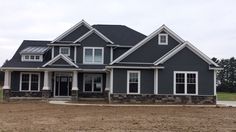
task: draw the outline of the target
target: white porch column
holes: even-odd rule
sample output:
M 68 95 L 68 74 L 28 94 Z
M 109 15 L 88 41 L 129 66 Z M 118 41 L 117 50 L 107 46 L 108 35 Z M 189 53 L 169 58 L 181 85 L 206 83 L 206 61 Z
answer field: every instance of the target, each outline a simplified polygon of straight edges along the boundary
M 158 69 L 154 69 L 154 94 L 158 94 Z
M 106 84 L 105 91 L 110 91 L 110 72 L 106 72 Z
M 4 80 L 4 84 L 3 89 L 10 89 L 11 77 L 11 72 L 7 70 L 5 71 Z
M 49 72 L 48 71 L 44 71 L 44 83 L 43 90 L 51 90 L 51 88 L 49 86 Z
M 78 91 L 79 90 L 78 87 L 78 72 L 77 71 L 73 71 L 73 79 L 72 86 L 72 90 L 74 90 Z

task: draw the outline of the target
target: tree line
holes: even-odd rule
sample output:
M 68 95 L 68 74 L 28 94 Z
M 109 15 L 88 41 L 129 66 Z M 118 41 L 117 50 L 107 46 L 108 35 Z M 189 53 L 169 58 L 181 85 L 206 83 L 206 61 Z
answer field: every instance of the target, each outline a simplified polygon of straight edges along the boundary
M 211 59 L 216 62 L 222 69 L 223 67 L 223 70 L 218 71 L 217 76 L 217 91 L 220 92 L 236 92 L 236 59 L 233 57 L 232 57 L 229 59 L 224 59 L 218 60 L 218 59 L 214 57 L 214 58 Z

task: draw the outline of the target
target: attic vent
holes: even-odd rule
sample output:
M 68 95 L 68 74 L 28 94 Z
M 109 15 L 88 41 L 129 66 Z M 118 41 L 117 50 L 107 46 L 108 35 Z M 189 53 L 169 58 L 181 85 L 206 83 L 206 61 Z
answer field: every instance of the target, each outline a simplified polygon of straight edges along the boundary
M 168 34 L 159 34 L 158 39 L 158 44 L 161 45 L 168 45 Z

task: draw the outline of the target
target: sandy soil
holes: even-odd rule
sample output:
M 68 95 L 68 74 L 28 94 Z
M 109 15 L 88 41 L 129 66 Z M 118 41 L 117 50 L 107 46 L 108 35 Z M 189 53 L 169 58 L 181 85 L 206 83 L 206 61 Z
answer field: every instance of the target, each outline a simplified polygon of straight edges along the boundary
M 33 132 L 42 131 L 58 131 L 56 132 L 65 131 L 167 131 L 165 132 L 174 131 L 211 131 L 236 132 L 236 108 L 202 108 L 180 107 L 108 107 L 76 106 L 67 106 L 57 105 L 35 102 L 19 102 L 15 103 L 0 103 L 0 131 L 35 131 Z

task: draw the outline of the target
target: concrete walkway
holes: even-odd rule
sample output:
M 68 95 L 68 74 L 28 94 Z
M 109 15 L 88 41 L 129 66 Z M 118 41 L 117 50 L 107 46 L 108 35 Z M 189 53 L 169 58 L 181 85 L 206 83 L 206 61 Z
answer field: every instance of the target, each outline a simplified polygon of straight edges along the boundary
M 67 101 L 49 101 L 50 104 L 62 105 L 66 105 L 81 106 L 100 106 L 105 107 L 103 106 L 108 107 L 216 107 L 216 105 L 161 105 L 157 104 L 159 105 L 145 104 L 93 104 L 77 103 L 71 103 Z
M 235 107 L 236 107 L 236 101 L 217 101 L 217 105 L 222 106 Z

